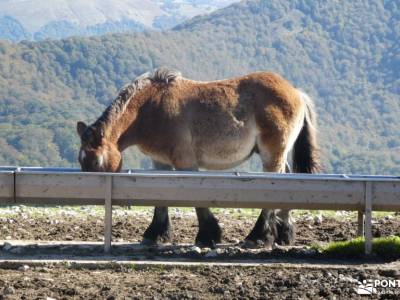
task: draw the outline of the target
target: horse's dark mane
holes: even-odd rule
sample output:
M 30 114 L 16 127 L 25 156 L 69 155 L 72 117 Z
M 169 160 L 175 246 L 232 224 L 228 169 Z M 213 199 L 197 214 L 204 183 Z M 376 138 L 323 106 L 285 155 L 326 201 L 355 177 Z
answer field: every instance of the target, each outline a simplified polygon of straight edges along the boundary
M 179 71 L 166 68 L 158 68 L 160 69 L 156 69 L 150 79 L 152 82 L 165 83 L 167 84 L 171 82 L 180 77 L 181 77 L 181 73 Z
M 137 92 L 141 90 L 146 86 L 152 83 L 160 83 L 169 84 L 174 81 L 178 78 L 181 77 L 181 73 L 179 71 L 162 67 L 157 69 L 152 72 L 148 72 L 143 74 L 139 76 L 131 83 L 125 86 L 119 91 L 118 95 L 115 99 L 106 109 L 97 121 L 92 125 L 95 127 L 99 127 L 105 130 L 105 126 L 123 114 L 129 102 Z

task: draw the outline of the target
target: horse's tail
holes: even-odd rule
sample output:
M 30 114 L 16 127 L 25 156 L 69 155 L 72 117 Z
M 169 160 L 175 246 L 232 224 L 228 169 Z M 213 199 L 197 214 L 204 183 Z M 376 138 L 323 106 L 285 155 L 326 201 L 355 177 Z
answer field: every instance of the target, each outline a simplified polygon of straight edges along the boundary
M 317 143 L 316 132 L 316 115 L 314 105 L 312 99 L 305 93 L 299 90 L 301 100 L 305 103 L 306 107 L 303 126 L 295 142 L 293 149 L 293 168 L 294 172 L 299 173 L 315 173 L 320 170 L 319 157 L 319 152 Z

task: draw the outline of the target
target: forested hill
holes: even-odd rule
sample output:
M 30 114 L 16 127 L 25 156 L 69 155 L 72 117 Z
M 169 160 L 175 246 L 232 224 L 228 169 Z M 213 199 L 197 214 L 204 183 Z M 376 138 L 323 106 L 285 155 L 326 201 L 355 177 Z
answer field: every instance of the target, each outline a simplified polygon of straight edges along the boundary
M 78 139 L 75 133 L 76 120 L 93 121 L 113 98 L 120 87 L 142 73 L 158 66 L 165 65 L 177 68 L 187 77 L 208 80 L 240 75 L 257 70 L 268 70 L 278 72 L 310 94 L 315 100 L 319 116 L 319 130 L 326 172 L 400 174 L 400 98 L 400 5 L 398 1 L 365 0 L 345 1 L 270 0 L 266 1 L 244 1 L 204 17 L 198 17 L 167 32 L 148 32 L 125 35 L 110 35 L 93 38 L 73 38 L 59 41 L 23 42 L 18 44 L 0 43 L 0 164 L 75 166 Z M 128 157 L 129 167 L 148 166 L 135 152 Z

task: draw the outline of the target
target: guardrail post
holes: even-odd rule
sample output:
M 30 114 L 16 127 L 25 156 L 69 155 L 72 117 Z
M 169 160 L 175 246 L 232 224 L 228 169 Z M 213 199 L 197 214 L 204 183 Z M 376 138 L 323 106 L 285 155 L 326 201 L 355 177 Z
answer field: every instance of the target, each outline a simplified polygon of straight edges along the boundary
M 367 255 L 371 254 L 372 250 L 372 183 L 370 182 L 366 182 L 365 185 L 365 235 L 364 233 L 365 239 L 365 254 Z
M 364 212 L 362 211 L 358 211 L 358 236 L 359 236 L 363 237 L 364 235 Z
M 112 183 L 113 177 L 109 175 L 105 175 L 105 209 L 104 230 L 104 252 L 106 253 L 110 253 L 111 249 L 112 233 Z
M 14 181 L 14 189 L 13 194 L 14 192 L 13 199 L 14 197 L 13 201 L 15 206 L 17 203 L 17 172 L 20 172 L 21 170 L 21 168 L 19 167 L 15 167 L 17 168 L 13 171 Z

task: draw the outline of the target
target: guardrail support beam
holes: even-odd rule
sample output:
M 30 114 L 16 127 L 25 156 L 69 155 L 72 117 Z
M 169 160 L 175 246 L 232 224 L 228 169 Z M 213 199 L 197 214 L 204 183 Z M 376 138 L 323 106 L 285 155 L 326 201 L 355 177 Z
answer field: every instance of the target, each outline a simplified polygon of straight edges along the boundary
M 359 236 L 363 237 L 364 235 L 364 212 L 362 211 L 358 211 L 358 236 Z
M 365 235 L 364 233 L 365 239 L 365 253 L 366 255 L 370 255 L 372 251 L 372 183 L 370 182 L 366 182 L 365 185 Z
M 104 230 L 104 252 L 106 253 L 110 253 L 111 251 L 112 233 L 112 181 L 113 177 L 111 176 L 106 176 L 105 179 L 105 209 Z

